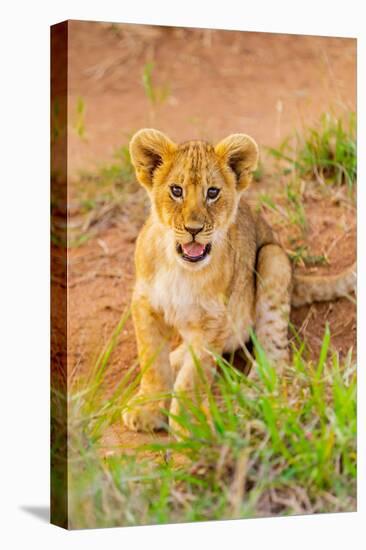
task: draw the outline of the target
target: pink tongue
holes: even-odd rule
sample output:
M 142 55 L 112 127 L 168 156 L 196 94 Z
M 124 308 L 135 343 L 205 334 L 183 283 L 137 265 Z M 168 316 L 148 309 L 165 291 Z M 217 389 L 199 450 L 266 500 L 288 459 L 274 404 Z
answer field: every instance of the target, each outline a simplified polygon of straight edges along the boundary
M 197 242 L 192 242 L 182 245 L 182 247 L 185 255 L 192 257 L 197 257 L 203 254 L 205 249 L 204 245 Z

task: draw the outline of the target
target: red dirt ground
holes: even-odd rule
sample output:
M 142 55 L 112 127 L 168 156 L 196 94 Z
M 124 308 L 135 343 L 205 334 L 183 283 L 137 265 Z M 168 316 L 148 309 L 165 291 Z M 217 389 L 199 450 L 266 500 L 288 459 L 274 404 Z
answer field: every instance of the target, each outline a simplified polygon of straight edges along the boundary
M 69 30 L 69 118 L 68 169 L 71 182 L 75 182 L 81 170 L 94 170 L 103 163 L 110 161 L 117 147 L 127 144 L 129 136 L 139 128 L 154 125 L 178 141 L 198 137 L 215 141 L 232 132 L 243 131 L 253 136 L 261 146 L 276 146 L 290 133 L 316 121 L 323 112 L 331 109 L 338 114 L 355 108 L 355 87 L 356 41 L 349 39 L 200 30 L 128 25 L 115 25 L 72 21 Z M 129 305 L 134 280 L 133 251 L 139 226 L 125 215 L 116 218 L 85 244 L 69 251 L 69 371 L 76 375 L 91 365 L 120 319 L 121 314 Z M 325 205 L 324 200 L 308 199 L 307 210 L 310 222 L 308 238 L 313 254 L 329 251 L 330 264 L 319 271 L 338 271 L 352 263 L 355 256 L 355 212 L 346 208 L 342 202 Z M 293 311 L 292 320 L 316 354 L 327 320 L 333 335 L 333 346 L 344 355 L 356 342 L 356 316 L 354 304 L 346 299 L 329 304 L 316 304 Z M 128 320 L 118 345 L 112 356 L 108 374 L 108 384 L 113 385 L 120 379 L 122 372 L 137 360 L 132 323 Z M 170 93 L 165 102 L 152 109 L 140 82 L 143 69 L 147 61 L 154 61 L 154 78 L 160 87 L 168 85 Z M 128 433 L 120 426 L 115 426 L 106 433 L 106 445 L 130 447 L 149 438 Z M 81 96 L 85 104 L 85 139 L 81 139 L 75 130 L 77 101 Z M 258 193 L 254 185 L 252 195 Z M 265 187 L 266 180 L 259 185 Z

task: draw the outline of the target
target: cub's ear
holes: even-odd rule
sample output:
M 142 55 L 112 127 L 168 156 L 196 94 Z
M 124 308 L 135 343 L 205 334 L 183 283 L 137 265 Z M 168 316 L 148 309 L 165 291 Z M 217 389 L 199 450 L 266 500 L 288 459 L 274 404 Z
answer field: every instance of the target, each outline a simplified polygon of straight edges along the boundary
M 246 188 L 250 182 L 252 173 L 257 167 L 259 155 L 258 147 L 255 141 L 250 136 L 243 134 L 232 134 L 217 144 L 215 148 L 216 155 L 222 159 L 222 160 L 235 174 L 237 181 L 238 188 L 242 190 Z
M 152 186 L 154 172 L 176 150 L 176 146 L 168 137 L 158 130 L 152 129 L 142 129 L 133 136 L 130 143 L 130 152 L 131 160 L 135 168 L 137 178 L 141 184 L 148 188 Z

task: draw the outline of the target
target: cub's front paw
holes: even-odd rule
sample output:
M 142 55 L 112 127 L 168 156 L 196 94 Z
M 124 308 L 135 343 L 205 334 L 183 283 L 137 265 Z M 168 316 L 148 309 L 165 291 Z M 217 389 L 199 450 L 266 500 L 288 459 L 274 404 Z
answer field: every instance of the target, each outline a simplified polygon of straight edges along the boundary
M 165 407 L 165 403 L 161 401 L 153 402 L 140 404 L 136 403 L 132 403 L 128 410 L 124 412 L 122 416 L 125 426 L 132 431 L 143 432 L 147 432 L 165 430 L 167 429 L 167 416 L 161 411 Z

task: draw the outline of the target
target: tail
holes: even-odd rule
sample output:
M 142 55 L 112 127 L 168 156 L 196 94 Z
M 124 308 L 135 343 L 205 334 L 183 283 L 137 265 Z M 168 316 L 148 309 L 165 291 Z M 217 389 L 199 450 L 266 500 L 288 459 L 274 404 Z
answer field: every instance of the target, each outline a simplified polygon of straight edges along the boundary
M 356 290 L 356 262 L 354 264 L 342 272 L 336 275 L 321 276 L 315 275 L 300 275 L 294 274 L 293 281 L 293 285 L 292 298 L 291 302 L 293 306 L 297 307 L 305 304 L 309 304 L 318 301 L 329 301 L 341 297 L 347 297 Z

